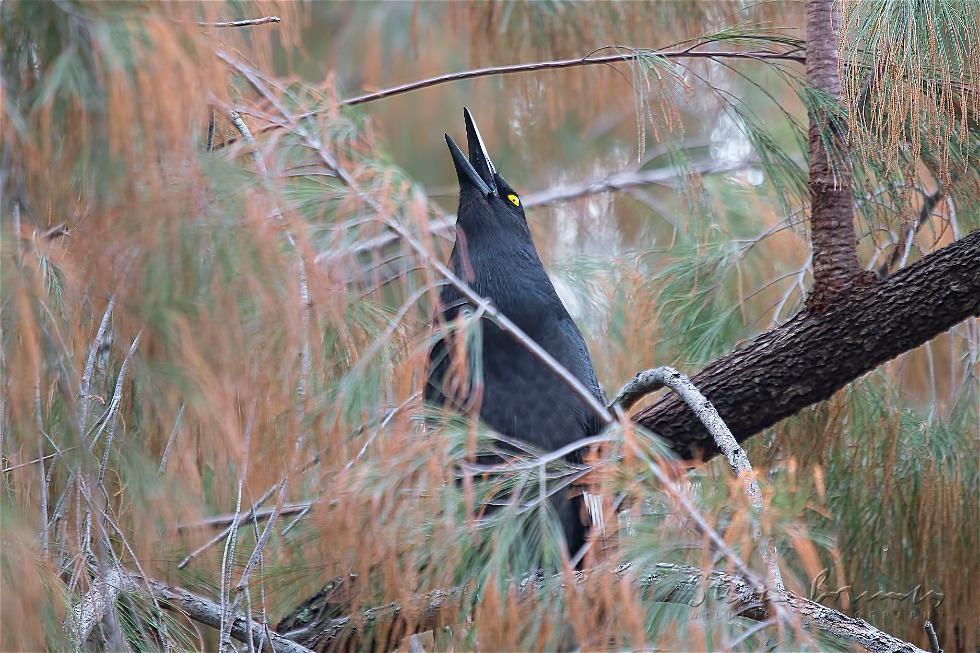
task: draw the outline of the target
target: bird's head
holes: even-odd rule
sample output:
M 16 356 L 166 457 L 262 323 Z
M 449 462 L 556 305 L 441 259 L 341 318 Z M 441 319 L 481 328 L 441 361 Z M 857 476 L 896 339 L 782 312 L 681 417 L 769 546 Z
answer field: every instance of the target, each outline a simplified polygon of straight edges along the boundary
M 460 201 L 457 215 L 459 224 L 466 232 L 488 231 L 500 234 L 515 231 L 529 235 L 523 205 L 519 196 L 507 182 L 497 172 L 486 150 L 485 145 L 471 113 L 464 107 L 464 116 L 469 154 L 468 159 L 447 133 L 445 137 L 454 162 L 460 187 Z

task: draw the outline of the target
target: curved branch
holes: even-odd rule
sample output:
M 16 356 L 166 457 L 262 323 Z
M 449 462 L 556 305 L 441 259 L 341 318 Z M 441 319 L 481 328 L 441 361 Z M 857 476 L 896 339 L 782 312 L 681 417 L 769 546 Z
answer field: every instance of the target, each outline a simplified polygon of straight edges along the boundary
M 661 57 L 669 59 L 678 58 L 725 58 L 748 59 L 764 61 L 791 61 L 799 63 L 805 63 L 805 56 L 791 51 L 780 52 L 762 51 L 697 51 L 690 48 L 679 50 L 649 51 L 626 53 L 594 57 L 589 55 L 585 57 L 485 67 L 441 75 L 411 82 L 342 100 L 343 105 L 356 105 L 374 101 L 405 93 L 451 82 L 480 77 L 596 65 L 633 61 L 643 56 Z
M 763 538 L 761 527 L 763 506 L 762 493 L 753 469 L 744 451 L 739 445 L 715 408 L 688 378 L 671 367 L 663 366 L 640 373 L 619 392 L 612 405 L 615 414 L 620 415 L 642 395 L 668 386 L 688 406 L 712 437 L 716 445 L 724 454 L 736 478 L 743 482 L 743 488 L 752 508 L 753 520 L 753 537 L 759 543 L 761 556 L 768 566 L 770 586 L 781 594 L 786 591 L 777 562 L 776 549 L 771 538 Z

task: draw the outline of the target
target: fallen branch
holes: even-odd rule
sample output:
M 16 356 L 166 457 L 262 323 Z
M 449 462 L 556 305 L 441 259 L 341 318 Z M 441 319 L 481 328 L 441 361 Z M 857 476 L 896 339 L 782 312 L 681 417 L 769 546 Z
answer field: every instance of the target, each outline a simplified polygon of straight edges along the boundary
M 77 645 L 82 646 L 89 636 L 94 628 L 104 617 L 117 598 L 121 590 L 136 589 L 136 584 L 127 576 L 115 568 L 110 568 L 104 576 L 96 576 L 93 580 L 90 588 L 83 598 L 72 610 L 63 623 L 63 629 L 73 637 Z
M 862 646 L 872 653 L 925 653 L 921 649 L 881 631 L 861 619 L 857 619 L 790 592 L 771 597 L 757 591 L 741 577 L 718 571 L 705 571 L 694 567 L 668 564 L 658 564 L 638 570 L 629 563 L 612 568 L 601 568 L 575 573 L 575 581 L 570 587 L 560 575 L 524 584 L 519 595 L 522 600 L 543 592 L 568 592 L 602 574 L 614 574 L 616 582 L 629 581 L 645 594 L 652 594 L 656 601 L 700 607 L 709 596 L 729 605 L 733 615 L 765 622 L 771 617 L 769 606 L 783 603 L 799 616 L 804 630 Z M 465 588 L 460 587 L 418 596 L 403 604 L 393 603 L 358 614 L 316 622 L 315 608 L 307 605 L 282 621 L 277 628 L 307 646 L 317 649 L 341 647 L 363 631 L 381 623 L 390 623 L 392 628 L 405 635 L 430 629 L 455 621 L 468 593 Z
M 221 625 L 222 609 L 220 605 L 183 589 L 171 586 L 162 582 L 113 568 L 102 578 L 96 578 L 81 602 L 74 608 L 64 624 L 65 630 L 75 636 L 78 643 L 84 643 L 93 630 L 122 592 L 133 593 L 145 593 L 148 587 L 164 608 L 180 613 L 195 621 L 218 629 Z M 267 640 L 277 653 L 311 653 L 308 649 L 295 642 L 276 633 L 239 613 L 231 621 L 230 635 L 240 642 Z

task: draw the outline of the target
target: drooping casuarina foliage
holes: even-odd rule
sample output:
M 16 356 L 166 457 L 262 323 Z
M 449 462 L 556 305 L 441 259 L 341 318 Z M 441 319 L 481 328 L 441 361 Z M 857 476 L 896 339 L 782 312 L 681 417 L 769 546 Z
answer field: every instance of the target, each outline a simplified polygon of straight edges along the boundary
M 7 650 L 328 650 L 333 648 L 826 650 L 927 648 L 926 619 L 946 651 L 976 650 L 978 639 L 978 357 L 980 353 L 980 10 L 976 3 L 888 0 L 741 5 L 722 3 L 84 3 L 1 3 L 0 356 L 0 648 Z M 442 134 L 457 131 L 461 106 L 473 108 L 497 165 L 515 189 L 544 270 L 588 352 L 607 397 L 641 370 L 667 364 L 689 375 L 748 454 L 762 493 L 756 507 L 694 411 L 669 391 L 576 435 L 593 437 L 574 456 L 549 454 L 556 444 L 509 433 L 474 410 L 447 410 L 424 401 L 433 343 L 453 343 L 448 380 L 465 383 L 487 323 L 505 323 L 492 301 L 443 321 L 441 293 L 471 293 L 465 261 L 452 273 L 458 187 Z M 549 497 L 571 488 L 586 497 L 595 521 L 576 577 Z M 773 545 L 787 593 L 777 602 L 760 539 Z

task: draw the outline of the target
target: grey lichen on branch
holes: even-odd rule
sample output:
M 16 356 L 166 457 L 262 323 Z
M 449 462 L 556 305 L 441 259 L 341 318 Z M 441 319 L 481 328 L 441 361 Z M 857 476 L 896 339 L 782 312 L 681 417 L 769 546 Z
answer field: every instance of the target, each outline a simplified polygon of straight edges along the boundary
M 777 564 L 775 548 L 770 537 L 764 537 L 761 531 L 762 493 L 748 458 L 714 407 L 687 377 L 671 367 L 664 366 L 640 372 L 620 390 L 610 407 L 614 414 L 621 415 L 645 395 L 666 387 L 674 391 L 687 405 L 712 436 L 719 450 L 723 452 L 735 476 L 743 482 L 744 490 L 752 508 L 753 537 L 760 544 L 760 553 L 768 568 L 770 586 L 780 594 L 785 593 L 785 587 Z

